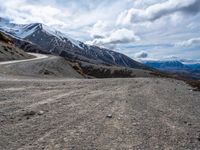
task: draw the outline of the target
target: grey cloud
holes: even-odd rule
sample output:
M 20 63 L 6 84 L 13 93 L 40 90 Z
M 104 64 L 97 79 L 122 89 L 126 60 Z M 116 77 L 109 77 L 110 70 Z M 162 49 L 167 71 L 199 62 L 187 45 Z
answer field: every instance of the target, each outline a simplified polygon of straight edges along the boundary
M 136 59 L 137 58 L 146 58 L 150 55 L 145 51 L 142 51 L 135 54 Z
M 185 47 L 196 46 L 200 45 L 200 37 L 196 38 L 194 38 L 184 41 L 179 42 L 174 45 L 177 47 Z
M 181 11 L 185 13 L 193 13 L 194 14 L 199 12 L 200 10 L 200 1 L 198 0 L 196 0 L 194 3 L 187 7 L 184 7 Z
M 162 3 L 158 3 L 150 6 L 144 10 L 142 9 L 137 9 L 133 8 L 125 11 L 121 13 L 118 19 L 118 23 L 123 23 L 123 24 L 139 22 L 152 21 L 156 20 L 164 16 L 172 14 L 177 12 L 181 12 L 186 14 L 190 14 L 192 13 L 194 14 L 199 12 L 200 10 L 200 1 L 198 0 L 169 0 L 167 1 Z
M 104 37 L 105 36 L 97 35 L 93 35 L 93 38 L 98 39 L 103 39 Z

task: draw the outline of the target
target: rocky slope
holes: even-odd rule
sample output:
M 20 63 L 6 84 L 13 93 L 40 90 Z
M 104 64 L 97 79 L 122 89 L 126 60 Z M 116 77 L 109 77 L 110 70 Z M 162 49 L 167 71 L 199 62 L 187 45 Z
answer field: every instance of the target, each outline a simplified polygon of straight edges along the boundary
M 25 59 L 33 58 L 34 57 L 28 54 L 22 50 L 16 47 L 13 42 L 10 38 L 1 33 L 0 34 L 0 61 L 16 60 Z

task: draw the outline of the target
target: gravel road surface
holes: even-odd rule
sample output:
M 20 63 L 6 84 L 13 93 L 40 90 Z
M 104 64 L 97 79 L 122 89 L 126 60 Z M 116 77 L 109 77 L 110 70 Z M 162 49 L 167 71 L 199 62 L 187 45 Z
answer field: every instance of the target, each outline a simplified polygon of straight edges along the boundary
M 193 91 L 191 87 L 182 82 L 171 79 L 142 78 L 126 79 L 90 79 L 66 79 L 58 80 L 44 79 L 40 80 L 22 79 L 9 79 L 0 78 L 0 150 L 43 150 L 41 149 L 49 150 L 112 150 L 127 150 L 135 149 L 148 150 L 154 149 L 163 150 L 183 150 L 187 149 L 196 150 L 200 150 L 200 92 Z

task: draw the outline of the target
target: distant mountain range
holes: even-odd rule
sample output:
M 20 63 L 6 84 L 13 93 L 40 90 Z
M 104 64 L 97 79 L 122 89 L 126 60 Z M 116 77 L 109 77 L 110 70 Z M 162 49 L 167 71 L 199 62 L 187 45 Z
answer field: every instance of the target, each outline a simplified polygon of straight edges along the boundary
M 26 49 L 29 45 L 26 41 L 30 42 L 35 45 L 35 47 L 27 50 L 28 51 L 32 51 L 36 49 L 40 52 L 45 53 L 49 53 L 61 56 L 71 60 L 78 60 L 94 64 L 101 64 L 111 66 L 117 66 L 133 68 L 140 69 L 150 69 L 151 71 L 151 68 L 146 66 L 145 65 L 133 60 L 125 55 L 114 51 L 103 48 L 98 47 L 85 44 L 82 42 L 75 40 L 60 32 L 52 29 L 48 27 L 45 25 L 39 23 L 19 25 L 19 24 L 10 23 L 10 21 L 3 18 L 0 18 L 0 31 L 1 31 L 14 37 L 17 44 Z
M 200 63 L 195 63 L 189 62 L 191 63 L 184 63 L 186 62 L 184 59 L 182 63 L 182 60 L 164 60 L 162 61 L 145 61 L 144 64 L 150 67 L 152 67 L 162 71 L 173 73 L 175 73 L 185 77 L 189 77 L 195 79 L 200 79 Z

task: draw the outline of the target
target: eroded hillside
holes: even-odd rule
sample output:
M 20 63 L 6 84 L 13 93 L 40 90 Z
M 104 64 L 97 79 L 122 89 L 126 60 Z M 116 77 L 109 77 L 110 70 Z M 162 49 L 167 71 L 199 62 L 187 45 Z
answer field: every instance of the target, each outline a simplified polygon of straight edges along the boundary
M 16 60 L 25 59 L 33 58 L 34 57 L 28 54 L 22 50 L 18 48 L 14 45 L 12 40 L 0 32 L 0 61 Z

